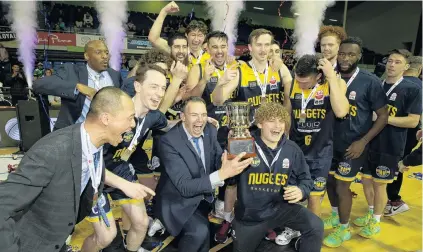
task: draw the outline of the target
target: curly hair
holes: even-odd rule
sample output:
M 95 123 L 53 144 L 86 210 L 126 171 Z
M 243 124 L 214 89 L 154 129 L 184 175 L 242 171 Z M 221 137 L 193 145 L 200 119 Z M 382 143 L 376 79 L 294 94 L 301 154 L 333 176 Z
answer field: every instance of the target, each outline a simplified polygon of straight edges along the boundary
M 336 36 L 338 40 L 339 43 L 347 38 L 347 35 L 345 30 L 343 27 L 335 26 L 322 26 L 320 29 L 318 36 L 318 40 L 320 41 L 323 37 L 330 36 Z
M 289 112 L 288 111 L 282 104 L 274 102 L 269 102 L 271 103 L 263 103 L 256 111 L 254 116 L 256 124 L 265 122 L 267 120 L 275 119 L 279 119 L 284 122 L 285 122 L 285 131 L 289 133 L 291 122 L 291 117 Z

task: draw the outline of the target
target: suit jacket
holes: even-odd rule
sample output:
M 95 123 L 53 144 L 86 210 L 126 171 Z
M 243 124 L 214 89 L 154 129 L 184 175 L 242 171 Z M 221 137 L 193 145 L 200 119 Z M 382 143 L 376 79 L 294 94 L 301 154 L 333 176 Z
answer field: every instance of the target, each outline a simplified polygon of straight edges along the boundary
M 6 181 L 0 183 L 0 243 L 2 252 L 30 252 L 34 251 L 51 252 L 60 250 L 77 222 L 88 214 L 92 205 L 93 190 L 89 183 L 81 196 L 82 151 L 81 146 L 80 124 L 76 124 L 51 133 L 39 140 L 24 156 L 16 172 L 9 175 Z M 103 188 L 102 182 L 99 189 Z M 103 178 L 104 182 L 104 167 L 103 170 Z
M 61 97 L 61 108 L 55 125 L 55 129 L 59 129 L 74 124 L 80 116 L 85 102 L 86 96 L 82 94 L 75 95 L 75 91 L 77 83 L 88 85 L 88 71 L 86 65 L 78 65 L 69 63 L 65 63 L 54 75 L 36 80 L 33 84 L 33 89 L 35 93 L 57 96 Z M 107 71 L 113 81 L 115 87 L 121 88 L 124 83 L 134 80 L 132 79 L 128 79 L 122 80 L 120 73 L 108 67 Z
M 213 193 L 209 175 L 221 167 L 221 162 L 222 150 L 217 140 L 217 132 L 215 127 L 208 123 L 205 128 L 203 140 L 205 157 L 206 173 L 201 160 L 192 144 L 188 139 L 181 122 L 160 138 L 159 149 L 160 159 L 164 168 L 156 190 L 156 200 L 155 211 L 156 215 L 164 225 L 169 233 L 174 236 L 178 235 L 186 222 L 190 218 L 204 198 L 205 194 L 209 194 Z

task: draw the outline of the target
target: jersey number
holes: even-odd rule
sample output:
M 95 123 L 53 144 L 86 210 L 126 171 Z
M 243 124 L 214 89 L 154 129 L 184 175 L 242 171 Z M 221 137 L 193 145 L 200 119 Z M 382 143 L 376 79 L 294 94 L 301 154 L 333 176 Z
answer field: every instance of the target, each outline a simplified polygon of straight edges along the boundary
M 305 145 L 308 146 L 310 145 L 312 137 L 311 135 L 306 135 L 305 138 Z
M 228 124 L 228 120 L 227 115 L 226 115 L 222 117 L 221 122 L 221 126 L 227 126 Z

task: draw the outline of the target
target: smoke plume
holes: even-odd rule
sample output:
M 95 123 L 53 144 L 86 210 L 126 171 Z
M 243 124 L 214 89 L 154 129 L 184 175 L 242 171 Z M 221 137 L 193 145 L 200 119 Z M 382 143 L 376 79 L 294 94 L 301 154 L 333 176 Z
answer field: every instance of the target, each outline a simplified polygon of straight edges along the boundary
M 298 58 L 305 54 L 315 54 L 315 43 L 318 37 L 318 33 L 324 19 L 326 9 L 334 5 L 335 1 L 333 0 L 305 1 L 303 0 L 294 0 L 291 10 L 296 16 L 295 24 L 294 37 L 294 43 L 295 57 Z
M 37 2 L 35 0 L 31 1 L 11 1 L 6 3 L 9 4 L 9 10 L 8 17 L 12 24 L 12 29 L 15 34 L 18 41 L 19 48 L 18 49 L 18 60 L 23 64 L 25 77 L 29 88 L 32 88 L 32 82 L 34 66 L 36 58 L 35 53 L 35 49 L 38 41 L 36 29 L 37 27 Z
M 99 19 L 101 24 L 100 29 L 105 38 L 107 46 L 109 50 L 110 58 L 110 62 L 109 60 L 110 67 L 117 71 L 119 71 L 121 67 L 121 54 L 123 50 L 124 46 L 124 40 L 126 33 L 124 26 L 127 21 L 127 1 L 96 1 L 96 8 L 99 15 Z
M 234 55 L 235 51 L 235 46 L 237 39 L 237 33 L 238 19 L 241 13 L 244 9 L 244 0 L 228 0 L 225 2 L 223 1 L 209 0 L 205 3 L 207 4 L 208 14 L 212 21 L 211 26 L 213 31 L 217 30 L 225 32 L 228 36 L 228 44 L 229 48 L 228 53 L 230 55 Z

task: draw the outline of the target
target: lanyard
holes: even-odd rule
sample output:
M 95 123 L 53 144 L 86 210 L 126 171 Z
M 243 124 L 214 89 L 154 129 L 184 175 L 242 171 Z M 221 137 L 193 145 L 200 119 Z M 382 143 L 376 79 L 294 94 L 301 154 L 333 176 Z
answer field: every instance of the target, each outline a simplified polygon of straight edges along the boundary
M 333 65 L 333 68 L 336 72 L 337 68 L 337 62 Z
M 387 92 L 386 94 L 387 98 L 389 95 L 393 90 L 396 86 L 398 86 L 403 79 L 403 77 L 402 77 L 393 85 L 392 86 Z M 385 79 L 382 84 L 383 87 L 385 83 Z
M 253 62 L 251 60 L 251 65 L 255 76 L 256 78 L 257 83 L 260 87 L 261 91 L 261 97 L 265 97 L 266 96 L 266 92 L 268 76 L 268 68 L 269 66 L 267 61 L 266 66 L 264 73 L 264 83 L 262 83 L 259 76 L 256 68 Z
M 136 132 L 128 148 L 128 150 L 132 151 L 134 147 L 138 144 L 138 137 L 139 137 L 144 124 L 145 120 L 146 117 L 145 116 L 140 124 L 139 121 L 136 128 Z
M 196 65 L 197 64 L 199 64 L 201 60 L 203 53 L 204 53 L 203 50 L 200 50 L 199 56 L 197 57 L 193 57 L 197 59 Z M 194 56 L 192 53 L 191 54 Z
M 317 89 L 319 86 L 319 84 L 316 84 L 307 98 L 306 100 L 305 97 L 303 89 L 302 92 L 301 109 L 301 113 L 305 113 L 307 105 L 311 99 L 314 95 L 314 94 L 317 90 Z
M 90 175 L 92 183 L 92 186 L 94 190 L 94 194 L 98 193 L 98 188 L 100 184 L 101 180 L 102 173 L 103 155 L 103 150 L 102 146 L 98 154 L 99 155 L 99 160 L 96 167 L 95 166 L 94 158 L 93 157 L 93 153 L 90 147 L 90 140 L 89 136 L 84 127 L 83 125 L 82 128 L 84 128 L 84 132 L 82 134 L 83 139 L 82 148 L 83 153 L 85 156 L 87 160 Z
M 271 168 L 278 159 L 281 152 L 282 148 L 278 151 L 272 162 L 270 166 L 269 165 L 268 161 L 263 151 L 259 145 L 255 141 L 256 148 L 263 160 L 269 169 L 269 172 L 271 172 Z
M 219 79 L 220 79 L 221 76 L 218 69 L 215 69 L 215 73 L 216 73 Z M 223 71 L 225 73 L 227 66 L 225 61 Z
M 359 72 L 359 69 L 358 66 L 355 72 L 350 78 L 346 84 L 347 84 L 347 89 L 349 86 L 356 77 L 357 76 Z

